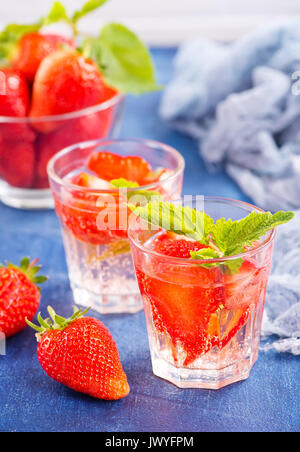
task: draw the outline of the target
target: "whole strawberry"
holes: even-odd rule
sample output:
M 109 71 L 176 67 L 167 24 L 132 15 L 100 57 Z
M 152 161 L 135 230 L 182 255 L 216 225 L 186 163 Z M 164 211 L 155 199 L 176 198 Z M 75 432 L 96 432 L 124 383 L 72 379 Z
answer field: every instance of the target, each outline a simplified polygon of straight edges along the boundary
M 88 317 L 83 317 L 88 310 L 84 311 L 76 309 L 72 317 L 67 319 L 57 315 L 52 308 L 48 306 L 48 311 L 52 320 L 48 319 L 45 320 L 38 314 L 39 327 L 28 321 L 29 325 L 37 331 L 38 346 L 37 353 L 40 364 L 46 373 L 56 381 L 78 392 L 84 393 L 96 398 L 110 400 L 116 400 L 128 396 L 130 389 L 121 364 L 116 344 L 110 333 L 101 321 Z
M 20 267 L 8 263 L 6 267 L 0 265 L 0 331 L 7 337 L 12 336 L 26 327 L 26 318 L 32 320 L 37 312 L 40 302 L 40 291 L 36 284 L 43 283 L 47 278 L 43 276 L 36 276 L 42 267 L 35 265 L 36 261 L 30 262 L 29 258 L 25 258 L 21 260 Z
M 15 68 L 21 71 L 29 82 L 33 82 L 35 75 L 42 60 L 51 53 L 59 49 L 64 46 L 75 48 L 75 43 L 71 40 L 62 36 L 51 34 L 43 34 L 35 32 L 33 33 L 29 33 L 23 36 L 18 44 L 18 51 L 16 52 L 16 56 L 13 62 Z
M 32 103 L 30 113 L 30 117 L 35 118 L 63 114 L 72 112 L 96 105 L 104 102 L 115 95 L 116 91 L 106 85 L 95 63 L 88 59 L 74 50 L 68 49 L 61 49 L 47 56 L 41 63 L 37 72 L 33 86 Z M 46 121 L 35 124 L 35 128 L 42 132 L 47 133 L 57 128 L 60 124 L 51 123 Z

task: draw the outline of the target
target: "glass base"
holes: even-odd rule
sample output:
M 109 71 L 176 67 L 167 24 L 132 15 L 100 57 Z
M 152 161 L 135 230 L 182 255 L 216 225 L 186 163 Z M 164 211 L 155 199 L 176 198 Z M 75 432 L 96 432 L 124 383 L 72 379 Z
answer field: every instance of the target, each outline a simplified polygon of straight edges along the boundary
M 35 209 L 54 209 L 54 201 L 50 189 L 27 189 L 15 188 L 10 186 L 4 181 L 0 180 L 0 198 L 1 202 L 8 206 L 19 209 L 26 209 L 30 210 Z
M 76 305 L 90 307 L 98 312 L 102 314 L 133 313 L 139 312 L 143 309 L 143 305 L 135 275 L 128 239 L 117 240 L 107 245 L 95 245 L 83 242 L 77 239 L 67 228 L 63 226 L 63 235 L 67 260 L 70 281 L 73 292 Z
M 192 388 L 217 390 L 234 383 L 245 380 L 249 377 L 251 369 L 253 366 L 255 361 L 245 359 L 235 363 L 233 363 L 224 368 L 215 370 L 211 369 L 200 369 L 178 368 L 157 356 L 155 354 L 152 358 L 153 373 L 158 377 L 165 379 L 180 388 Z
M 114 295 L 101 295 L 93 293 L 84 289 L 72 286 L 72 287 L 75 304 L 77 306 L 90 307 L 94 310 L 101 314 L 122 314 L 126 313 L 130 314 L 134 314 L 141 311 L 143 308 L 143 304 L 141 298 L 138 294 Z

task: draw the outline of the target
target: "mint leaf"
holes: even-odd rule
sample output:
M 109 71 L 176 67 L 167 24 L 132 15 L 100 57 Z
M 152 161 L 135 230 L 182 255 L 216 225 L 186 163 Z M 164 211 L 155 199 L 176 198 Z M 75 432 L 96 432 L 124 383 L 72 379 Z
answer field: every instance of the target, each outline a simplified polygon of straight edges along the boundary
M 190 252 L 192 260 L 193 259 L 200 259 L 204 260 L 209 259 L 216 259 L 220 258 L 220 254 L 216 251 L 210 248 L 204 248 L 198 251 L 192 251 Z
M 82 18 L 91 12 L 97 9 L 108 1 L 109 0 L 90 0 L 85 3 L 82 8 L 74 13 L 72 17 L 72 22 L 75 24 Z
M 139 184 L 136 182 L 129 181 L 123 178 L 119 178 L 121 179 L 115 179 L 110 181 L 110 182 L 114 187 L 119 188 L 135 188 L 139 187 Z
M 274 214 L 270 212 L 261 213 L 257 212 L 252 212 L 246 217 L 238 221 L 226 220 L 222 218 L 216 222 L 215 226 L 212 231 L 212 239 L 215 244 L 225 256 L 229 256 L 242 253 L 245 246 L 251 246 L 253 242 L 260 240 L 267 232 L 274 228 L 291 220 L 294 216 L 294 212 L 285 212 L 281 211 Z
M 128 201 L 135 206 L 139 205 L 144 205 L 155 198 L 160 198 L 161 194 L 155 191 L 142 189 L 140 190 L 133 190 L 135 191 L 128 190 L 126 193 Z M 129 181 L 123 178 L 119 178 L 121 179 L 116 179 L 109 182 L 116 188 L 123 189 L 138 188 L 139 184 L 136 182 Z
M 295 213 L 281 211 L 274 214 L 267 212 L 262 213 L 258 212 L 253 212 L 243 219 L 236 221 L 229 219 L 221 218 L 214 223 L 213 219 L 202 211 L 198 211 L 189 207 L 177 206 L 166 202 L 161 201 L 157 202 L 150 202 L 147 206 L 135 207 L 129 204 L 129 208 L 139 217 L 151 224 L 172 232 L 192 238 L 203 244 L 210 245 L 210 248 L 204 248 L 198 251 L 191 252 L 191 259 L 204 260 L 222 258 L 244 253 L 246 246 L 251 246 L 255 241 L 259 241 L 267 232 L 276 227 L 289 221 L 294 217 Z M 208 268 L 214 266 L 222 266 L 222 270 L 231 274 L 238 273 L 243 262 L 243 258 L 236 258 L 227 260 L 223 262 L 206 263 L 201 265 Z
M 95 61 L 103 75 L 107 84 L 114 87 L 123 93 L 141 94 L 147 92 L 160 89 L 156 84 L 153 64 L 148 49 L 133 32 L 121 24 L 113 23 L 104 26 L 98 38 L 89 38 L 83 43 L 82 48 L 84 55 Z
M 213 225 L 213 220 L 203 212 L 200 212 L 195 209 L 191 209 L 190 207 L 176 206 L 170 203 L 159 201 L 151 202 L 143 207 L 136 207 L 129 205 L 129 207 L 135 214 L 151 224 L 155 226 L 158 226 L 169 231 L 192 238 L 203 243 L 208 243 L 208 235 Z
M 222 262 L 204 263 L 200 264 L 201 266 L 206 268 L 217 267 L 221 267 L 224 272 L 230 274 L 234 274 L 238 273 L 240 268 L 244 261 L 240 258 L 234 259 Z M 191 258 L 195 260 L 202 260 L 217 259 L 222 257 L 219 252 L 213 249 L 209 248 L 205 248 L 198 251 L 191 251 Z

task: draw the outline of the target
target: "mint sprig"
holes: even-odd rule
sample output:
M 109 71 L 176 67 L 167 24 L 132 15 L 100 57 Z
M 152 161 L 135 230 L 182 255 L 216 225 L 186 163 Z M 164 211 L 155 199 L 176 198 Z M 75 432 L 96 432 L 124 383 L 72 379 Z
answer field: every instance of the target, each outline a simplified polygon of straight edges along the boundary
M 274 214 L 270 212 L 252 212 L 247 216 L 240 220 L 234 221 L 230 219 L 221 218 L 215 222 L 211 217 L 202 211 L 198 211 L 189 207 L 177 206 L 161 201 L 138 207 L 129 206 L 135 214 L 152 225 L 158 226 L 164 229 L 196 240 L 202 244 L 209 245 L 211 247 L 191 252 L 191 259 L 201 260 L 218 259 L 237 255 L 245 252 L 245 247 L 250 246 L 255 242 L 260 240 L 270 230 L 280 225 L 288 222 L 294 217 L 294 213 L 281 211 Z M 230 259 L 225 262 L 216 262 L 201 264 L 206 267 L 225 265 L 225 270 L 231 273 L 237 273 L 243 262 L 242 258 Z

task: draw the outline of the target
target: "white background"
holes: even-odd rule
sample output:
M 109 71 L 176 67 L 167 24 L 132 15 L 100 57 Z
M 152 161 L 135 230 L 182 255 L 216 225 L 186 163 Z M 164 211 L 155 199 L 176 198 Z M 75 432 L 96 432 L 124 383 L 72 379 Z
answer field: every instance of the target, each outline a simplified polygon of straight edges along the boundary
M 280 20 L 290 16 L 300 15 L 300 0 L 110 0 L 107 4 L 82 22 L 82 29 L 97 33 L 102 23 L 112 20 L 124 23 L 139 33 L 148 43 L 156 45 L 176 45 L 184 40 L 200 36 L 225 40 L 233 39 L 254 28 L 271 21 Z M 16 21 L 29 22 L 40 17 L 47 12 L 54 0 L 0 0 L 0 18 L 1 24 Z M 61 0 L 71 10 L 80 7 L 85 0 Z

